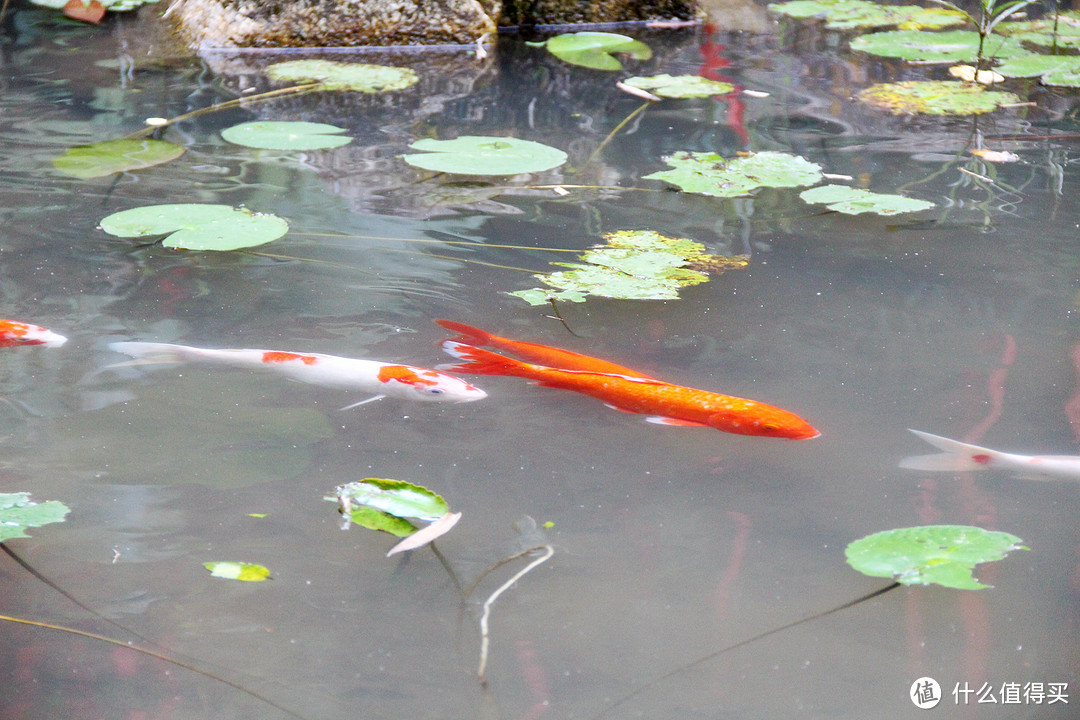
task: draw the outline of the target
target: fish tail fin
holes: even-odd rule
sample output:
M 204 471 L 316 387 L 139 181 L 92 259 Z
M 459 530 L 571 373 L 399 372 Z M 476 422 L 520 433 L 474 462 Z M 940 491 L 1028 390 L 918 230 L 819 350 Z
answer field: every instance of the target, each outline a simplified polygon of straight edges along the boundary
M 453 340 L 447 340 L 442 343 L 443 350 L 452 356 L 467 362 L 459 364 L 451 364 L 438 366 L 440 370 L 477 374 L 531 377 L 527 371 L 528 365 L 517 360 Z
M 125 342 L 110 342 L 108 346 L 113 351 L 135 358 L 132 362 L 120 364 L 123 365 L 159 363 L 182 363 L 188 359 L 185 347 L 166 343 L 140 342 Z
M 939 454 L 904 457 L 899 464 L 901 468 L 929 471 L 972 471 L 983 470 L 992 465 L 994 458 L 1000 453 L 990 449 L 911 429 L 910 431 L 925 441 L 943 451 Z
M 453 341 L 475 345 L 488 345 L 492 344 L 493 337 L 490 333 L 463 323 L 442 319 L 436 319 L 435 322 L 445 329 L 458 334 Z

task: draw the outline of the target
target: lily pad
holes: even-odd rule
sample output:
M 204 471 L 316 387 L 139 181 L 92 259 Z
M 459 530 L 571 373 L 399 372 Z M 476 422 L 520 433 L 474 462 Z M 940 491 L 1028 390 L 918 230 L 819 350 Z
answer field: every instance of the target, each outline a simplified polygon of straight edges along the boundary
M 874 577 L 895 577 L 898 582 L 905 584 L 935 584 L 962 589 L 980 589 L 988 586 L 977 581 L 972 574 L 976 564 L 1000 560 L 1013 550 L 1028 549 L 1020 544 L 1021 539 L 1011 534 L 969 526 L 939 525 L 895 529 L 870 535 L 850 543 L 846 550 L 847 562 L 858 571 Z
M 841 185 L 831 184 L 808 189 L 800 194 L 800 198 L 805 202 L 813 204 L 825 204 L 831 210 L 845 214 L 853 215 L 870 212 L 882 215 L 892 215 L 902 213 L 919 211 L 934 207 L 934 203 L 892 194 L 882 194 Z
M 100 228 L 109 234 L 121 237 L 142 237 L 168 234 L 162 244 L 166 247 L 200 250 L 226 251 L 265 244 L 282 237 L 288 230 L 288 225 L 283 219 L 271 214 L 255 213 L 247 209 L 213 204 L 166 204 L 141 207 L 115 213 L 101 220 Z
M 82 179 L 101 177 L 117 173 L 142 169 L 170 161 L 182 155 L 186 151 L 183 147 L 166 141 L 151 139 L 117 139 L 69 148 L 65 153 L 53 159 L 53 166 L 62 173 Z
M 622 70 L 622 64 L 613 55 L 622 54 L 637 60 L 649 60 L 652 56 L 652 50 L 644 43 L 624 35 L 602 32 L 578 32 L 564 34 L 553 37 L 542 43 L 529 43 L 538 46 L 546 46 L 549 52 L 567 63 L 592 69 L 614 71 Z
M 221 134 L 226 141 L 247 147 L 262 149 L 293 150 L 314 150 L 340 147 L 352 141 L 351 137 L 341 135 L 346 129 L 327 124 L 289 121 L 256 121 L 243 123 L 224 129 Z
M 1008 58 L 995 68 L 997 72 L 1007 77 L 1017 78 L 1032 77 L 1041 77 L 1050 74 L 1063 73 L 1074 73 L 1080 71 L 1080 56 L 1072 55 L 1048 55 L 1029 53 Z
M 15 493 L 0 493 L 0 542 L 15 538 L 30 537 L 25 533 L 26 529 L 64 521 L 70 509 L 60 501 L 50 501 L 39 503 L 32 501 L 28 492 L 17 492 Z
M 1073 48 L 1080 47 L 1080 11 L 1072 10 L 1058 13 L 1056 24 L 1053 12 L 1037 20 L 1015 21 L 1003 22 L 997 26 L 997 31 L 1028 44 L 1046 48 Z
M 264 566 L 255 564 L 230 561 L 212 561 L 203 563 L 204 567 L 211 572 L 212 576 L 221 578 L 253 582 L 265 581 L 270 578 L 270 570 Z
M 643 178 L 663 180 L 678 186 L 685 191 L 719 197 L 736 197 L 745 195 L 761 187 L 791 187 L 813 185 L 821 179 L 821 167 L 801 157 L 774 151 L 767 151 L 726 159 L 715 153 L 681 151 L 662 159 L 674 169 L 649 174 Z
M 708 97 L 714 95 L 730 93 L 735 89 L 734 85 L 726 82 L 716 81 L 695 75 L 672 76 L 667 74 L 645 77 L 632 77 L 622 81 L 627 85 L 641 89 L 651 91 L 662 97 L 675 98 L 685 98 Z
M 297 83 L 314 82 L 320 83 L 319 90 L 344 90 L 368 93 L 379 93 L 406 89 L 420 81 L 418 76 L 412 69 L 383 65 L 339 62 L 326 60 L 309 59 L 282 62 L 270 65 L 266 70 L 268 76 L 276 81 Z
M 652 231 L 621 231 L 604 235 L 608 243 L 588 250 L 580 257 L 582 263 L 551 263 L 571 269 L 534 275 L 550 289 L 533 289 L 508 293 L 534 305 L 543 305 L 554 299 L 571 302 L 583 302 L 590 295 L 609 298 L 652 300 L 677 299 L 681 288 L 706 282 L 710 274 L 717 274 L 728 269 L 745 267 L 749 261 L 744 256 L 728 257 L 709 255 L 704 245 L 688 239 L 667 237 Z
M 795 0 L 791 2 L 770 4 L 768 8 L 772 12 L 794 18 L 811 18 L 824 20 L 827 28 L 839 30 L 896 26 L 907 29 L 944 27 L 966 23 L 966 16 L 961 12 L 946 8 L 925 8 L 913 5 L 887 6 L 863 0 Z
M 548 170 L 562 165 L 568 159 L 565 152 L 540 143 L 512 138 L 485 136 L 462 136 L 452 140 L 421 139 L 408 146 L 423 153 L 402 156 L 405 162 L 415 167 L 440 172 L 473 175 L 513 175 Z
M 373 508 L 399 518 L 415 518 L 428 521 L 433 521 L 445 515 L 450 509 L 442 497 L 427 488 L 403 481 L 377 478 L 367 478 L 363 480 L 347 483 L 337 488 L 337 498 L 343 509 L 355 514 L 354 506 Z
M 977 32 L 968 30 L 957 30 L 941 32 L 923 32 L 912 30 L 893 31 L 865 34 L 851 40 L 850 49 L 881 56 L 924 62 L 961 62 L 974 63 L 978 56 L 979 36 Z M 1017 40 L 997 35 L 991 35 L 984 44 L 984 57 L 1002 58 L 1028 53 Z
M 964 115 L 990 113 L 1000 105 L 1018 102 L 1019 98 L 1014 93 L 987 90 L 978 85 L 956 81 L 905 81 L 903 82 L 872 85 L 856 94 L 859 100 L 877 108 L 887 110 L 895 114 Z

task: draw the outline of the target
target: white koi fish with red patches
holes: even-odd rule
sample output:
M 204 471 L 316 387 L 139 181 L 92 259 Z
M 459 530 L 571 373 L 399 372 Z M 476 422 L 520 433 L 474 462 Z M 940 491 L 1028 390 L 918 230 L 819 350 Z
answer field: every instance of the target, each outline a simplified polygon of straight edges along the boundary
M 137 359 L 131 364 L 199 362 L 217 363 L 242 368 L 262 368 L 276 372 L 294 380 L 311 384 L 376 393 L 375 397 L 341 408 L 346 409 L 383 397 L 429 402 L 470 402 L 486 397 L 484 391 L 453 375 L 427 368 L 321 354 L 252 349 L 211 349 L 172 344 L 145 342 L 113 342 L 108 346 L 113 350 Z
M 915 430 L 909 431 L 944 452 L 937 454 L 905 457 L 898 463 L 901 468 L 929 471 L 961 472 L 994 469 L 1009 471 L 1025 479 L 1043 480 L 1050 479 L 1080 480 L 1080 456 L 1031 456 L 1002 452 Z
M 67 338 L 43 327 L 18 321 L 0 319 L 0 347 L 12 347 L 26 345 L 42 345 L 48 347 L 59 347 L 66 342 Z

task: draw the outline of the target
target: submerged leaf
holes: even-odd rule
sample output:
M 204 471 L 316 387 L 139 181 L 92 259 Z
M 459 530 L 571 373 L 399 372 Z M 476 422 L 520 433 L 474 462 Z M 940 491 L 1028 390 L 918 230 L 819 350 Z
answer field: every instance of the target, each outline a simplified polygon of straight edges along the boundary
M 980 589 L 988 586 L 977 581 L 972 574 L 976 564 L 1000 560 L 1014 549 L 1028 549 L 1019 544 L 1020 538 L 1004 532 L 990 531 L 970 526 L 940 525 L 896 529 L 873 534 L 850 543 L 846 550 L 847 562 L 858 571 L 874 577 L 894 577 L 902 584 L 935 584 L 962 589 Z
M 415 167 L 440 172 L 473 175 L 513 175 L 548 170 L 562 165 L 568 159 L 565 152 L 537 142 L 504 137 L 480 136 L 461 136 L 452 140 L 421 139 L 408 146 L 423 153 L 402 156 L 405 162 Z
M 183 147 L 170 142 L 153 139 L 117 139 L 69 148 L 65 153 L 53 159 L 53 166 L 62 173 L 82 179 L 86 179 L 146 168 L 167 162 L 180 156 L 186 151 Z
M 748 261 L 742 256 L 727 258 L 708 254 L 704 245 L 688 239 L 667 237 L 652 231 L 620 231 L 604 235 L 607 244 L 591 248 L 580 256 L 581 263 L 551 263 L 571 269 L 534 276 L 554 290 L 536 289 L 508 293 L 534 305 L 545 304 L 553 299 L 571 302 L 583 302 L 588 295 L 620 299 L 644 299 L 649 300 L 678 299 L 680 288 L 708 281 L 708 273 L 717 274 L 728 269 L 745 267 Z
M 980 86 L 958 81 L 907 81 L 873 85 L 857 93 L 858 99 L 874 107 L 898 114 L 965 115 L 989 113 L 1001 105 L 1020 101 L 1017 96 L 1009 92 L 987 90 Z
M 627 85 L 644 90 L 649 90 L 662 97 L 677 98 L 708 97 L 714 95 L 731 93 L 736 88 L 730 83 L 712 80 L 696 75 L 671 76 L 667 74 L 645 77 L 632 77 L 622 81 Z
M 119 212 L 108 216 L 101 221 L 101 229 L 112 235 L 123 237 L 142 237 L 167 234 L 163 246 L 185 249 L 226 251 L 265 244 L 281 237 L 288 231 L 288 225 L 283 219 L 271 214 L 254 213 L 248 209 L 212 204 L 167 204 L 141 207 Z
M 269 569 L 261 565 L 230 561 L 212 561 L 203 563 L 204 567 L 211 572 L 212 576 L 221 578 L 253 582 L 266 581 L 270 576 Z
M 602 32 L 579 32 L 563 34 L 550 38 L 544 43 L 549 51 L 558 58 L 568 63 L 592 69 L 611 71 L 621 70 L 622 64 L 612 55 L 617 54 L 625 54 L 636 60 L 649 60 L 652 56 L 652 50 L 644 43 L 624 35 Z
M 266 69 L 268 76 L 275 80 L 298 83 L 309 82 L 319 82 L 319 90 L 345 90 L 368 93 L 379 93 L 406 89 L 420 81 L 417 75 L 412 69 L 371 64 L 346 63 L 327 60 L 309 59 L 282 62 L 271 65 Z
M 841 185 L 830 184 L 813 188 L 802 192 L 799 197 L 805 202 L 816 204 L 826 204 L 830 210 L 851 215 L 871 212 L 882 215 L 889 215 L 923 210 L 934 207 L 934 203 L 892 194 L 882 194 Z
M 220 133 L 226 141 L 247 147 L 262 149 L 297 150 L 313 150 L 340 147 L 352 141 L 351 137 L 339 135 L 346 130 L 329 124 L 291 121 L 257 121 L 243 123 L 227 128 Z
M 0 493 L 0 542 L 15 538 L 30 537 L 25 533 L 26 529 L 64 521 L 70 509 L 60 501 L 50 501 L 39 503 L 32 501 L 28 492 L 17 492 L 15 493 Z
M 801 157 L 780 152 L 768 151 L 741 156 L 728 160 L 715 153 L 681 151 L 662 159 L 674 169 L 647 174 L 644 179 L 659 179 L 675 184 L 685 191 L 719 197 L 735 197 L 745 195 L 761 187 L 791 187 L 812 185 L 821 179 L 821 167 Z

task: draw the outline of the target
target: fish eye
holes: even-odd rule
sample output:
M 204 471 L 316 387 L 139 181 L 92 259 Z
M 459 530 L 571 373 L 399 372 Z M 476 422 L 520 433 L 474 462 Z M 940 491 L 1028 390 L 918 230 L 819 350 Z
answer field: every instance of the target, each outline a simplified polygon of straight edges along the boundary
M 443 394 L 444 390 L 440 388 L 430 388 L 428 393 L 435 395 Z

